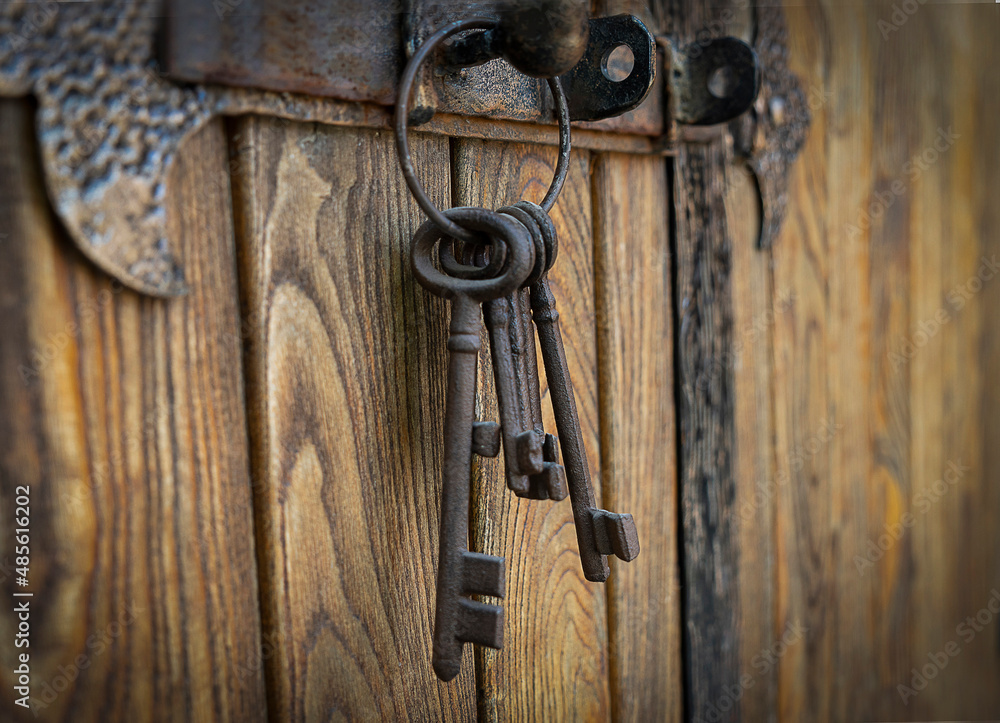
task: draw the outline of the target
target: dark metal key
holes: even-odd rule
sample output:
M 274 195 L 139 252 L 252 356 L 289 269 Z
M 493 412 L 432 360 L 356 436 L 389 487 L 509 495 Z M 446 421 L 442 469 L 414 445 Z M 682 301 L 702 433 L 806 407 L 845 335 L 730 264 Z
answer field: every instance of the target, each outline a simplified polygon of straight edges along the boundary
M 536 223 L 530 215 L 519 209 L 509 207 L 499 211 L 513 217 L 528 229 L 535 244 L 535 264 L 524 287 L 502 298 L 487 300 L 483 305 L 484 317 L 490 338 L 490 348 L 505 459 L 505 470 L 508 487 L 518 496 L 527 498 L 561 500 L 566 497 L 565 473 L 558 461 L 558 447 L 555 437 L 545 433 L 542 425 L 534 329 L 531 319 L 527 285 L 544 273 L 545 252 Z M 479 244 L 460 244 L 457 258 L 455 245 L 442 245 L 439 261 L 446 274 L 460 278 L 479 279 L 494 277 L 505 264 L 504 247 Z
M 608 578 L 610 571 L 604 556 L 613 554 L 625 561 L 632 561 L 639 553 L 637 530 L 631 514 L 610 512 L 597 507 L 590 479 L 589 469 L 575 402 L 575 397 L 563 346 L 556 303 L 546 277 L 543 273 L 530 287 L 532 315 L 537 331 L 567 477 L 583 570 L 588 580 L 602 582 Z M 546 270 L 555 259 L 557 241 L 554 224 L 543 209 L 527 201 L 516 205 L 531 215 L 541 233 L 547 256 Z
M 516 394 L 521 426 L 526 436 L 533 430 L 537 445 L 541 448 L 541 464 L 531 471 L 525 497 L 560 501 L 567 496 L 565 469 L 559 462 L 558 444 L 555 435 L 545 433 L 542 418 L 539 380 L 535 344 L 535 329 L 531 316 L 529 287 L 541 279 L 548 267 L 548 251 L 544 243 L 544 235 L 532 214 L 516 204 L 498 210 L 514 217 L 530 231 L 535 249 L 535 264 L 523 288 L 507 298 L 510 311 L 510 327 L 511 349 L 516 370 Z
M 490 344 L 505 460 L 507 484 L 518 496 L 529 496 L 532 490 L 529 476 L 541 473 L 544 469 L 543 450 L 544 434 L 540 434 L 526 422 L 519 391 L 521 386 L 521 366 L 516 359 L 521 350 L 515 348 L 519 334 L 517 311 L 513 303 L 514 295 L 484 302 L 484 316 L 490 339 Z
M 507 258 L 503 273 L 490 279 L 467 279 L 450 276 L 434 267 L 434 251 L 443 235 L 433 221 L 421 225 L 412 241 L 411 260 L 415 276 L 427 290 L 451 301 L 448 381 L 445 426 L 445 453 L 442 490 L 433 666 L 439 678 L 448 681 L 459 673 L 464 642 L 501 648 L 503 636 L 503 610 L 499 606 L 475 601 L 466 596 L 477 594 L 504 597 L 504 559 L 468 550 L 471 459 L 476 431 L 475 401 L 481 322 L 481 303 L 507 295 L 519 287 L 532 269 L 534 251 L 528 231 L 513 218 L 484 209 L 458 208 L 445 212 L 448 217 L 465 228 L 489 234 L 495 242 L 505 244 Z

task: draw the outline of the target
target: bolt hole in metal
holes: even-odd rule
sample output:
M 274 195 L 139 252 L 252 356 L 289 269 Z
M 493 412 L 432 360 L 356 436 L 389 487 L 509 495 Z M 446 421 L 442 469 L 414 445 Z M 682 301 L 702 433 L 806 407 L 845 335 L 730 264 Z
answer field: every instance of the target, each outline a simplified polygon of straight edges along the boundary
M 627 79 L 633 71 L 635 60 L 633 50 L 627 45 L 623 44 L 611 49 L 604 57 L 602 61 L 601 68 L 604 75 L 607 79 L 613 82 L 621 82 Z
M 727 65 L 715 69 L 709 77 L 707 85 L 710 94 L 716 98 L 723 99 L 730 97 L 736 89 L 738 84 L 738 77 L 736 72 L 731 66 Z

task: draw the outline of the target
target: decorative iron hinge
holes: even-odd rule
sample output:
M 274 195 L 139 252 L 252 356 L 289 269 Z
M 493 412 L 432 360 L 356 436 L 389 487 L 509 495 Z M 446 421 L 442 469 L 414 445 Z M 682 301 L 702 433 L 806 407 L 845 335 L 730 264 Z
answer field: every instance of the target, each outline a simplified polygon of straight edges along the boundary
M 166 221 L 171 168 L 183 141 L 214 116 L 256 113 L 298 120 L 383 127 L 389 124 L 406 45 L 401 37 L 416 16 L 394 13 L 389 3 L 359 0 L 303 4 L 295 13 L 279 0 L 173 0 L 164 19 L 157 0 L 96 0 L 86 3 L 5 3 L 0 10 L 0 96 L 35 95 L 38 101 L 37 127 L 46 184 L 54 206 L 73 240 L 92 261 L 131 288 L 158 297 L 184 293 L 183 261 L 173 254 Z M 723 38 L 700 44 L 697 54 L 661 38 L 654 39 L 637 19 L 621 16 L 590 20 L 592 42 L 598 48 L 567 86 L 578 118 L 602 118 L 643 102 L 623 116 L 579 124 L 586 128 L 657 137 L 667 134 L 675 123 L 721 123 L 751 106 L 761 77 L 755 53 L 739 40 Z M 463 115 L 552 123 L 551 102 L 542 81 L 503 76 L 505 63 L 489 64 L 432 78 L 437 111 Z M 607 89 L 608 52 L 619 40 L 633 48 L 633 75 L 642 82 L 621 83 L 618 93 L 595 100 L 593 88 Z M 755 150 L 770 140 L 748 142 L 762 176 L 777 165 L 776 155 Z M 495 11 L 496 1 L 460 4 L 465 10 Z M 780 202 L 779 184 L 768 182 L 761 189 Z M 781 62 L 769 44 L 757 49 Z M 666 67 L 665 82 L 655 79 L 657 66 Z M 767 217 L 780 223 L 780 209 Z

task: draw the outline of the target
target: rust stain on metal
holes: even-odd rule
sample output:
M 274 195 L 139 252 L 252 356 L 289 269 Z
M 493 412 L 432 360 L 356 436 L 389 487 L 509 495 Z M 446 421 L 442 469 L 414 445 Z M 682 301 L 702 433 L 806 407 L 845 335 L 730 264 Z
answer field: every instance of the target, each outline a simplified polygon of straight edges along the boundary
M 758 248 L 770 248 L 779 234 L 786 214 L 789 170 L 805 141 L 811 119 L 808 100 L 801 82 L 788 66 L 787 27 L 781 7 L 758 7 L 755 12 L 756 28 L 754 46 L 764 70 L 762 88 L 753 107 L 753 111 L 739 118 L 733 125 L 736 152 L 745 158 L 748 166 L 756 177 L 761 203 L 761 226 L 758 239 Z
M 166 31 L 166 72 L 174 79 L 188 82 L 217 83 L 255 89 L 306 93 L 319 96 L 394 105 L 396 82 L 406 58 L 436 30 L 449 22 L 474 17 L 498 20 L 507 11 L 522 28 L 509 43 L 514 59 L 540 77 L 565 65 L 579 50 L 588 33 L 576 30 L 548 39 L 546 54 L 533 60 L 525 56 L 532 45 L 524 26 L 525 20 L 505 0 L 378 2 L 350 0 L 316 4 L 297 0 L 244 0 L 222 15 L 204 0 L 172 0 Z M 507 120 L 551 123 L 553 107 L 539 78 L 525 76 L 509 63 L 494 60 L 446 74 L 429 68 L 417 85 L 416 111 L 425 121 L 434 111 Z M 643 110 L 589 126 L 596 129 L 655 136 L 663 130 L 659 93 L 652 93 L 641 106 Z M 576 0 L 539 0 L 539 4 L 585 11 Z M 582 13 L 572 11 L 549 25 L 572 28 Z

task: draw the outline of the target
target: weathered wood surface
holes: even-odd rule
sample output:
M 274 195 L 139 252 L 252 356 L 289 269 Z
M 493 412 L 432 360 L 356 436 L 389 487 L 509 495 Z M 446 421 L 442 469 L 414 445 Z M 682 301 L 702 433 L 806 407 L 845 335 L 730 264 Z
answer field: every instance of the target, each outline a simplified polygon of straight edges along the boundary
M 722 182 L 726 162 L 720 143 L 683 147 L 676 158 L 673 192 L 676 236 L 677 380 L 678 447 L 682 533 L 687 686 L 690 715 L 696 720 L 704 718 L 740 679 L 737 617 L 740 564 L 735 515 L 730 514 L 736 503 L 736 482 L 732 460 L 735 433 L 733 373 L 729 360 L 733 358 L 733 331 L 730 240 L 726 232 Z M 739 705 L 734 702 L 728 713 L 736 718 Z
M 1000 583 L 996 516 L 1000 506 L 996 469 L 998 379 L 997 282 L 985 264 L 998 247 L 994 193 L 1000 87 L 995 72 L 1000 17 L 993 6 L 920 5 L 914 14 L 899 13 L 889 2 L 860 6 L 812 3 L 788 10 L 793 62 L 805 79 L 814 120 L 812 132 L 795 173 L 788 226 L 772 252 L 774 288 L 794 290 L 794 300 L 774 326 L 774 431 L 777 477 L 789 476 L 777 497 L 775 634 L 798 621 L 808 632 L 779 661 L 780 718 L 790 720 L 915 720 L 996 718 L 1000 713 L 1000 620 L 978 630 L 961 625 L 985 606 Z M 932 658 L 951 643 L 955 646 L 942 671 Z M 912 680 L 927 665 L 927 682 Z
M 760 215 L 755 182 L 747 170 L 729 164 L 725 169 L 725 200 L 727 228 L 732 241 L 733 338 L 730 357 L 722 362 L 733 375 L 735 444 L 733 454 L 733 473 L 737 482 L 731 515 L 735 518 L 737 542 L 740 551 L 737 614 L 739 677 L 737 687 L 713 702 L 720 714 L 727 698 L 739 699 L 741 719 L 749 721 L 769 720 L 777 702 L 777 667 L 767 653 L 777 642 L 771 621 L 775 598 L 774 579 L 774 503 L 778 483 L 774 471 L 772 428 L 772 390 L 774 383 L 771 354 L 772 328 L 794 298 L 794 291 L 786 287 L 773 290 L 769 254 L 758 252 L 757 244 Z
M 996 632 L 959 626 L 986 605 L 997 582 L 996 486 L 992 466 L 997 430 L 987 404 L 996 397 L 997 331 L 988 323 L 988 305 L 997 293 L 988 281 L 973 281 L 997 244 L 987 192 L 995 173 L 996 80 L 987 74 L 995 56 L 998 19 L 993 8 L 922 8 L 902 23 L 890 4 L 851 8 L 816 4 L 790 11 L 793 62 L 803 75 L 813 127 L 807 149 L 795 170 L 789 226 L 772 252 L 754 252 L 746 228 L 759 218 L 747 198 L 746 183 L 726 157 L 709 186 L 724 181 L 733 328 L 721 337 L 732 352 L 724 367 L 735 390 L 733 465 L 736 490 L 718 512 L 723 524 L 734 525 L 739 545 L 712 566 L 723 607 L 740 623 L 730 630 L 715 628 L 729 664 L 690 649 L 689 718 L 819 720 L 979 718 L 998 715 Z M 912 678 L 951 642 L 961 651 L 915 695 L 898 686 L 924 686 Z M 682 290 L 686 237 L 678 207 L 678 291 Z M 691 175 L 690 155 L 704 149 L 686 149 L 678 158 L 678 182 Z M 711 559 L 689 551 L 684 563 L 687 578 Z M 693 239 L 712 232 L 714 213 L 692 225 Z M 727 460 L 730 438 L 723 438 L 709 459 Z M 698 685 L 699 659 L 708 665 L 710 685 Z M 681 437 L 682 476 L 690 449 Z M 684 297 L 680 295 L 681 337 L 684 345 Z M 738 682 L 735 697 L 723 689 Z
M 406 261 L 409 238 L 422 218 L 398 175 L 392 144 L 384 132 L 247 119 L 229 128 L 244 316 L 238 316 L 222 130 L 215 125 L 184 150 L 177 218 L 194 294 L 169 303 L 141 300 L 104 280 L 63 240 L 40 187 L 26 105 L 0 105 L 0 245 L 6 253 L 0 297 L 1 525 L 9 525 L 11 488 L 23 480 L 42 493 L 33 502 L 38 612 L 32 662 L 47 685 L 81 653 L 91 664 L 44 712 L 55 720 L 229 719 L 425 718 L 679 719 L 686 675 L 686 719 L 795 721 L 976 719 L 1000 717 L 998 621 L 968 623 L 998 587 L 1000 339 L 992 312 L 1000 303 L 1000 284 L 983 263 L 999 252 L 1000 208 L 991 197 L 1000 156 L 995 130 L 1000 104 L 996 8 L 922 5 L 900 22 L 891 3 L 855 6 L 815 2 L 788 10 L 793 67 L 803 76 L 814 127 L 793 175 L 787 228 L 771 251 L 753 249 L 757 217 L 752 186 L 721 143 L 681 148 L 676 160 L 577 151 L 569 184 L 554 213 L 564 244 L 553 274 L 595 478 L 605 506 L 635 513 L 643 552 L 631 565 L 616 562 L 605 588 L 582 580 L 569 505 L 517 500 L 507 491 L 496 460 L 479 466 L 473 546 L 508 558 L 506 650 L 475 652 L 456 683 L 439 685 L 430 669 L 447 307 L 414 284 Z M 415 154 L 437 201 L 491 205 L 540 197 L 550 177 L 554 149 L 498 141 L 454 140 L 413 136 Z M 666 1 L 650 6 L 649 21 L 669 33 L 719 27 L 722 8 L 683 11 Z M 87 636 L 106 632 L 133 599 L 143 611 L 98 653 Z M 2 646 L 2 715 L 13 716 L 10 650 Z M 950 644 L 959 651 L 921 687 L 912 678 Z M 488 363 L 484 357 L 480 413 L 495 420 Z M 249 419 L 243 419 L 239 339 L 245 341 Z M 18 369 L 37 350 L 49 357 L 24 385 Z M 258 568 L 253 565 L 249 469 L 253 470 Z M 672 257 L 664 237 L 670 202 L 676 203 Z M 678 540 L 687 540 L 679 590 L 674 567 Z M 685 671 L 679 660 L 679 619 L 686 620 Z M 729 35 L 744 32 L 739 12 L 721 25 Z M 0 612 L 0 636 L 10 639 L 15 618 Z M 16 589 L 1 550 L 5 595 Z
M 180 241 L 189 264 L 189 296 L 168 302 L 143 299 L 112 282 L 76 252 L 53 216 L 39 175 L 32 106 L 20 100 L 0 102 L 0 354 L 0 533 L 4 603 L 0 612 L 0 719 L 30 721 L 263 720 L 265 711 L 245 418 L 238 334 L 238 308 L 223 128 L 214 122 L 195 138 L 179 163 L 169 222 L 171 237 Z M 13 529 L 15 489 L 22 484 L 31 488 L 29 586 L 15 586 Z M 30 652 L 34 714 L 14 705 L 13 674 L 16 653 Z M 32 591 L 30 648 L 14 648 L 14 591 Z
M 740 623 L 743 574 L 739 528 L 733 510 L 739 502 L 736 454 L 736 381 L 733 364 L 735 357 L 732 238 L 726 225 L 725 174 L 729 159 L 721 134 L 713 142 L 679 145 L 673 168 L 671 195 L 674 207 L 676 350 L 678 458 L 682 562 L 686 716 L 692 720 L 739 720 L 744 642 Z M 652 6 L 661 31 L 683 43 L 720 34 L 740 34 L 734 24 L 743 17 L 726 3 L 711 7 L 674 0 L 664 0 Z M 720 16 L 725 11 L 729 26 L 719 32 Z
M 383 719 L 471 719 L 475 700 L 472 654 L 458 679 L 446 685 L 435 679 L 430 660 L 437 550 L 448 312 L 446 304 L 418 287 L 409 266 L 409 242 L 422 217 L 403 181 L 388 134 L 250 118 L 240 123 L 233 136 L 234 198 L 245 314 L 250 324 L 246 357 L 264 638 L 273 654 L 267 661 L 269 703 L 272 720 Z M 431 195 L 440 205 L 449 206 L 448 140 L 414 134 L 410 145 Z
M 629 564 L 617 563 L 608 585 L 609 650 L 612 715 L 613 720 L 680 720 L 682 714 L 680 595 L 678 560 L 676 429 L 675 425 L 669 215 L 666 160 L 662 158 L 604 154 L 595 159 L 593 175 L 596 298 L 603 503 L 608 510 L 632 512 L 640 537 L 641 554 Z
M 482 650 L 477 653 L 481 719 L 519 718 L 600 720 L 609 717 L 607 624 L 604 586 L 584 580 L 570 503 L 519 499 L 505 487 L 501 458 L 483 461 L 474 488 L 475 504 L 472 538 L 476 550 L 506 557 L 505 641 L 503 651 Z M 594 272 L 589 152 L 575 152 L 566 185 L 551 214 L 559 235 L 559 255 L 548 277 L 555 295 L 584 438 L 597 494 L 600 500 L 599 430 L 593 277 Z M 524 198 L 539 202 L 552 178 L 556 149 L 525 145 L 461 140 L 455 144 L 455 205 L 480 205 L 496 209 Z M 480 417 L 496 419 L 488 350 L 481 357 Z M 541 368 L 545 429 L 556 430 L 545 388 L 544 372 Z

